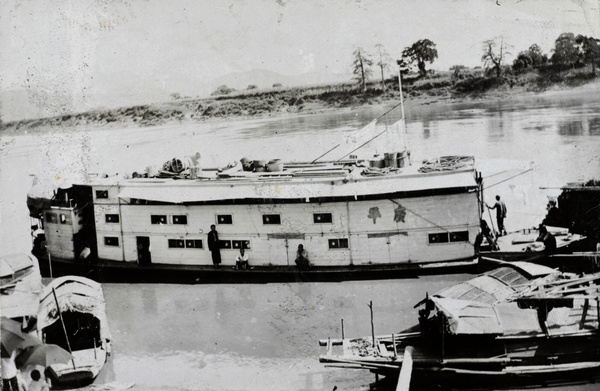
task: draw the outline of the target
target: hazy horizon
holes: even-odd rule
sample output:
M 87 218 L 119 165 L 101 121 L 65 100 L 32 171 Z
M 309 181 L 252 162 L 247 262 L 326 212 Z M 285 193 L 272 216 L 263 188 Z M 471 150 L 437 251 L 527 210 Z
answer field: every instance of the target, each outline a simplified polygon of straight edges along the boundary
M 375 44 L 382 44 L 394 60 L 400 58 L 403 49 L 420 39 L 428 38 L 436 43 L 439 57 L 429 68 L 446 71 L 452 65 L 481 66 L 482 41 L 501 36 L 511 47 L 512 58 L 535 42 L 549 55 L 557 37 L 564 32 L 600 37 L 600 5 L 594 0 L 553 1 L 543 0 L 454 0 L 395 1 L 391 0 L 335 0 L 325 3 L 313 1 L 275 0 L 240 1 L 234 0 L 173 1 L 143 0 L 23 1 L 7 0 L 1 4 L 0 45 L 2 107 L 0 113 L 4 122 L 25 117 L 44 117 L 129 102 L 135 104 L 164 99 L 173 93 L 195 97 L 206 93 L 211 81 L 230 73 L 261 69 L 292 76 L 312 72 L 328 74 L 351 74 L 352 51 L 358 46 L 372 52 Z

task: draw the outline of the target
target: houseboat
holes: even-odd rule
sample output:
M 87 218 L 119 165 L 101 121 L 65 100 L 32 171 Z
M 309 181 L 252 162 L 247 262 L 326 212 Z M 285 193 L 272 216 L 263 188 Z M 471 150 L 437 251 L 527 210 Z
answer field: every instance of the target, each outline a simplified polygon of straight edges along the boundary
M 476 266 L 473 243 L 480 227 L 482 180 L 472 157 L 444 157 L 409 165 L 409 152 L 389 146 L 389 152 L 367 158 L 349 154 L 338 160 L 284 163 L 278 159 L 262 161 L 243 158 L 237 164 L 221 169 L 200 169 L 200 155 L 168 161 L 159 170 L 148 168 L 144 174 L 133 173 L 129 176 L 100 177 L 56 191 L 52 199 L 30 208 L 44 230 L 34 241 L 34 252 L 39 258 L 43 275 L 79 274 L 105 281 L 233 282 L 306 281 L 388 278 L 396 274 L 426 273 L 439 268 Z M 207 238 L 212 224 L 216 227 L 221 264 L 215 266 Z M 403 120 L 389 127 L 373 124 L 374 138 L 403 127 Z M 241 248 L 249 258 L 247 270 L 234 269 Z M 299 268 L 296 263 L 299 244 L 308 254 L 308 265 Z
M 483 389 L 509 388 L 595 382 L 600 368 L 599 320 L 600 312 L 598 290 L 600 274 L 580 275 L 559 272 L 541 265 L 517 262 L 505 264 L 472 279 L 441 291 L 417 303 L 419 323 L 412 328 L 393 334 L 357 338 L 327 339 L 319 341 L 328 351 L 319 360 L 329 366 L 354 369 L 366 369 L 398 382 L 398 389 L 408 390 L 408 384 L 429 387 L 453 387 Z

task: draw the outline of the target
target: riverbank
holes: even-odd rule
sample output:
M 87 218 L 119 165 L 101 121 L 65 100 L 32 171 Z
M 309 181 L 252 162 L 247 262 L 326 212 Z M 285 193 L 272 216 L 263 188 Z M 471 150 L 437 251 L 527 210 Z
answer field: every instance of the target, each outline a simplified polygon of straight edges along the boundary
M 0 131 L 6 133 L 66 129 L 84 129 L 90 126 L 106 128 L 149 127 L 169 124 L 235 120 L 257 119 L 296 115 L 304 115 L 336 111 L 342 112 L 370 106 L 390 106 L 399 103 L 400 95 L 393 81 L 388 81 L 386 92 L 382 91 L 380 83 L 372 83 L 365 93 L 356 93 L 356 84 L 347 84 L 252 92 L 238 92 L 233 95 L 218 96 L 204 99 L 178 99 L 173 101 L 106 110 L 98 110 L 52 117 L 18 121 L 0 124 Z M 523 79 L 505 80 L 481 87 L 491 79 L 466 79 L 455 81 L 451 86 L 446 76 L 410 81 L 403 90 L 407 109 L 423 106 L 488 101 L 504 101 L 525 100 L 532 97 L 573 97 L 583 93 L 600 90 L 600 79 L 579 79 L 574 83 L 555 83 L 542 87 L 533 88 L 533 84 Z M 469 88 L 464 87 L 468 80 Z

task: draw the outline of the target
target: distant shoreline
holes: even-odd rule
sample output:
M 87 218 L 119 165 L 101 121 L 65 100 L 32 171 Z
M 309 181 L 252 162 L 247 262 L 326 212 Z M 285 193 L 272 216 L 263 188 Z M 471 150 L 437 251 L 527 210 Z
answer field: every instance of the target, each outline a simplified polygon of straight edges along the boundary
M 226 96 L 204 99 L 183 99 L 160 103 L 104 110 L 97 110 L 76 114 L 68 114 L 46 118 L 30 119 L 0 124 L 0 131 L 4 134 L 65 129 L 85 129 L 91 127 L 111 128 L 148 127 L 163 125 L 252 120 L 353 110 L 362 108 L 393 105 L 399 103 L 400 97 L 396 86 L 389 82 L 386 94 L 376 90 L 361 94 L 350 94 L 346 92 L 334 92 L 312 96 L 293 90 L 287 90 L 230 97 Z M 582 92 L 595 90 L 600 92 L 600 80 L 596 79 L 577 86 L 553 85 L 541 91 L 532 91 L 528 85 L 509 86 L 503 85 L 478 93 L 458 94 L 445 87 L 435 87 L 424 90 L 409 88 L 404 93 L 407 108 L 421 106 L 485 102 L 527 99 L 533 97 L 559 98 L 576 97 Z

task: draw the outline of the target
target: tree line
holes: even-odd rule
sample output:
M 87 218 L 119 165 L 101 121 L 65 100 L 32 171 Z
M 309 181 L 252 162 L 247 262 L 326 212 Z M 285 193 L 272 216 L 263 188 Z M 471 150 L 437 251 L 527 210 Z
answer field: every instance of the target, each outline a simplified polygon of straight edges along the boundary
M 519 52 L 510 67 L 514 72 L 522 72 L 544 66 L 552 65 L 558 70 L 578 67 L 591 66 L 591 76 L 596 77 L 596 68 L 600 63 L 600 39 L 571 33 L 563 33 L 556 40 L 550 56 L 543 53 L 538 44 L 532 44 L 527 50 Z M 392 62 L 391 57 L 381 44 L 377 44 L 372 55 L 362 48 L 357 47 L 353 53 L 352 71 L 356 80 L 361 84 L 363 92 L 366 92 L 367 81 L 372 75 L 374 66 L 380 71 L 381 81 L 383 92 L 385 92 L 385 70 L 389 68 Z M 402 74 L 406 74 L 416 65 L 420 78 L 426 77 L 429 72 L 426 67 L 427 63 L 432 64 L 438 57 L 438 52 L 435 43 L 428 39 L 422 39 L 403 49 L 401 58 L 396 61 Z M 482 64 L 488 76 L 500 78 L 508 65 L 507 60 L 511 54 L 509 50 L 510 46 L 501 38 L 487 40 L 482 43 Z M 467 67 L 456 65 L 449 69 L 456 72 Z

